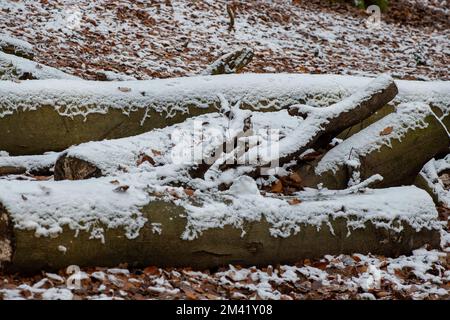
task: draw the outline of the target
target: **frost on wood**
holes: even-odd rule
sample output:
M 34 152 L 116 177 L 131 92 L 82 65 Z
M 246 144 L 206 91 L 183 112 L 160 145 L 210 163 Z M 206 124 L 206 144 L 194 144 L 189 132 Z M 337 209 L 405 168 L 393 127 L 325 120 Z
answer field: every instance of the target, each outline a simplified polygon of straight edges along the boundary
M 205 268 L 237 261 L 248 264 L 275 263 L 279 261 L 293 261 L 299 257 L 318 256 L 327 253 L 339 253 L 343 251 L 376 252 L 391 255 L 408 252 L 427 243 L 438 246 L 440 225 L 437 219 L 437 211 L 427 192 L 414 187 L 352 191 L 340 193 L 323 190 L 309 190 L 292 195 L 301 200 L 293 206 L 289 197 L 261 196 L 251 177 L 242 177 L 229 192 L 211 192 L 198 190 L 190 197 L 183 188 L 168 187 L 158 184 L 158 179 L 150 174 L 120 176 L 69 182 L 51 182 L 1 181 L 0 186 L 0 200 L 14 226 L 15 243 L 17 250 L 12 264 L 28 270 L 45 266 L 58 267 L 73 263 L 80 265 L 115 264 L 128 261 L 137 265 L 156 263 L 162 265 L 189 265 Z M 62 244 L 66 249 L 63 254 L 59 249 Z M 26 250 L 34 251 L 31 256 Z M 380 241 L 389 241 L 382 245 Z
M 14 157 L 6 156 L 0 156 L 0 175 L 24 173 L 29 173 L 41 175 L 43 173 L 47 173 L 51 171 L 59 155 L 58 153 L 50 152 L 43 155 L 27 156 L 18 156 Z
M 211 103 L 218 103 L 218 94 L 222 93 L 231 104 L 241 101 L 243 105 L 253 109 L 275 109 L 284 108 L 297 103 L 320 107 L 328 106 L 339 101 L 366 86 L 373 79 L 363 77 L 328 75 L 272 74 L 241 74 L 237 75 L 229 75 L 166 79 L 130 82 L 125 85 L 131 89 L 126 95 L 117 89 L 118 84 L 106 82 L 42 81 L 30 83 L 24 82 L 19 84 L 0 83 L 0 116 L 10 115 L 17 110 L 31 110 L 49 104 L 62 115 L 70 117 L 81 115 L 85 117 L 92 113 L 106 113 L 111 108 L 119 109 L 127 114 L 138 108 L 152 108 L 171 117 L 177 113 L 186 111 L 186 101 L 199 108 L 206 108 Z M 396 80 L 399 92 L 394 102 L 420 101 L 434 105 L 448 115 L 450 102 L 449 83 L 440 81 L 432 82 L 408 81 Z
M 222 141 L 230 127 L 228 119 L 217 112 L 186 119 L 183 123 L 177 124 L 161 129 L 156 129 L 146 133 L 132 137 L 112 140 L 108 140 L 84 143 L 67 149 L 57 161 L 56 167 L 63 169 L 56 172 L 56 179 L 67 179 L 70 168 L 69 159 L 77 159 L 81 162 L 95 166 L 104 175 L 116 174 L 119 166 L 131 172 L 151 164 L 147 161 L 139 161 L 140 157 L 149 157 L 154 160 L 156 169 L 167 176 L 172 176 L 171 171 L 167 172 L 171 168 L 177 171 L 178 178 L 182 178 L 181 168 L 195 165 L 193 159 L 180 157 L 184 164 L 174 165 L 172 156 L 183 155 L 190 155 L 194 147 L 193 143 L 200 142 L 195 140 L 194 133 L 195 124 L 202 124 L 205 140 L 201 142 L 206 153 L 215 149 Z M 287 114 L 286 110 L 268 113 L 264 112 L 252 112 L 252 123 L 254 132 L 264 133 L 266 128 L 271 128 L 275 130 L 280 130 L 280 135 L 289 135 L 302 123 Z M 248 115 L 248 111 L 240 110 L 238 115 L 239 121 L 238 125 L 242 126 L 244 120 Z M 259 137 L 264 140 L 264 135 Z M 78 176 L 82 179 L 87 177 Z M 187 181 L 191 178 L 186 176 Z M 207 133 L 215 133 L 214 135 Z
M 34 230 L 37 236 L 56 236 L 63 231 L 64 225 L 73 230 L 92 232 L 93 237 L 99 236 L 99 231 L 96 227 L 100 224 L 107 228 L 124 229 L 128 238 L 135 238 L 147 220 L 142 215 L 140 209 L 153 201 L 163 200 L 175 203 L 185 209 L 187 222 L 185 233 L 178 235 L 186 239 L 194 239 L 204 230 L 231 225 L 238 228 L 246 222 L 259 221 L 263 218 L 271 225 L 271 232 L 273 236 L 287 237 L 298 232 L 301 224 L 311 224 L 318 227 L 330 217 L 349 216 L 357 218 L 352 224 L 361 226 L 366 221 L 392 221 L 396 219 L 404 220 L 419 230 L 423 227 L 429 228 L 436 217 L 436 211 L 430 197 L 422 190 L 412 187 L 372 190 L 362 194 L 339 194 L 309 191 L 297 195 L 303 202 L 298 205 L 290 205 L 287 200 L 246 193 L 246 198 L 232 192 L 243 188 L 234 187 L 229 193 L 225 192 L 220 193 L 198 190 L 195 195 L 195 201 L 191 201 L 182 188 L 164 186 L 154 172 L 78 181 L 64 181 L 56 182 L 0 181 L 0 201 L 10 216 L 16 228 L 26 230 Z M 123 191 L 119 190 L 121 186 L 126 186 Z

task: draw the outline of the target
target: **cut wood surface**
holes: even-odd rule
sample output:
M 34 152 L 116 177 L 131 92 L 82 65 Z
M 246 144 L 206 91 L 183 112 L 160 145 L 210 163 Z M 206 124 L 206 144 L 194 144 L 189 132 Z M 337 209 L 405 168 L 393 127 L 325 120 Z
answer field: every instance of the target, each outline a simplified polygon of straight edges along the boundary
M 288 107 L 297 104 L 306 104 L 316 107 L 328 106 L 339 101 L 362 88 L 370 82 L 370 78 L 344 76 L 311 75 L 240 74 L 143 81 L 110 82 L 51 80 L 14 82 L 0 81 L 0 150 L 8 151 L 11 155 L 40 154 L 49 151 L 60 151 L 72 145 L 87 141 L 93 141 L 131 136 L 184 121 L 188 117 L 217 111 L 220 101 L 217 95 L 222 94 L 232 105 L 240 101 L 244 109 L 271 111 Z M 447 115 L 450 104 L 450 83 L 441 82 L 395 81 L 400 91 L 392 104 L 410 101 L 421 101 L 431 104 L 437 108 L 445 119 L 450 119 Z
M 69 227 L 71 219 L 77 219 L 71 212 L 70 206 L 79 206 L 79 200 L 71 202 L 79 196 L 87 197 L 82 202 L 90 203 L 97 195 L 88 193 L 67 194 L 58 211 L 48 215 L 41 204 L 63 193 L 64 186 L 49 182 L 41 186 L 49 192 L 47 199 L 35 196 L 26 187 L 20 199 L 28 208 L 35 208 L 31 220 L 35 225 L 21 221 L 21 214 L 13 203 L 16 191 L 5 194 L 5 184 L 1 182 L 2 202 L 0 225 L 0 258 L 3 267 L 11 271 L 30 271 L 59 269 L 73 264 L 81 266 L 113 266 L 123 263 L 136 267 L 149 265 L 168 266 L 188 266 L 196 268 L 218 267 L 232 263 L 242 265 L 258 265 L 284 263 L 292 263 L 304 258 L 320 257 L 325 254 L 368 253 L 395 256 L 407 253 L 426 244 L 438 248 L 440 239 L 436 210 L 430 197 L 422 190 L 412 187 L 395 188 L 354 195 L 319 196 L 320 200 L 306 197 L 296 205 L 289 205 L 287 201 L 280 198 L 277 203 L 286 203 L 271 215 L 263 213 L 273 200 L 259 197 L 261 204 L 253 208 L 256 218 L 262 209 L 260 219 L 244 221 L 242 225 L 226 224 L 220 227 L 211 226 L 198 230 L 197 236 L 189 240 L 183 239 L 187 227 L 200 222 L 205 217 L 206 226 L 212 222 L 208 217 L 208 208 L 199 216 L 192 215 L 184 208 L 167 201 L 152 200 L 139 211 L 146 220 L 136 237 L 129 238 L 122 227 L 110 228 L 112 216 L 101 215 L 85 224 L 80 220 L 78 228 Z M 51 228 L 52 236 L 35 237 L 37 232 L 41 234 L 39 223 L 47 223 L 52 220 L 58 221 L 58 216 L 66 218 L 60 229 Z M 292 223 L 296 218 L 298 230 L 294 232 L 289 231 L 287 235 L 274 237 L 274 232 L 285 223 Z M 98 197 L 95 205 L 102 207 L 110 200 Z M 115 193 L 116 200 L 126 199 L 127 194 Z M 83 211 L 97 210 L 86 205 Z M 69 182 L 82 184 L 89 188 L 85 182 Z M 97 190 L 102 192 L 103 187 L 98 185 Z M 35 218 L 42 214 L 42 221 Z M 383 207 L 388 201 L 391 207 Z M 365 207 L 361 199 L 368 202 Z M 342 212 L 343 205 L 346 211 Z

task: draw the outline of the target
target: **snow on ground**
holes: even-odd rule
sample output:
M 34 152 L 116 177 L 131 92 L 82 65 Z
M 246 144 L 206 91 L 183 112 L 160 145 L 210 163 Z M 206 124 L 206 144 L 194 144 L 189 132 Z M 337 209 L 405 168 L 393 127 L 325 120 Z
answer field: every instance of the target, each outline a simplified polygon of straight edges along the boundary
M 228 32 L 228 18 L 225 0 L 192 1 L 180 0 L 137 1 L 101 0 L 93 2 L 88 0 L 13 1 L 5 0 L 0 3 L 0 26 L 2 33 L 22 39 L 34 45 L 38 61 L 88 79 L 96 79 L 98 70 L 107 70 L 143 79 L 199 74 L 218 57 L 239 47 L 248 46 L 255 51 L 256 56 L 246 71 L 265 72 L 297 72 L 371 75 L 391 71 L 395 77 L 449 80 L 448 66 L 450 62 L 449 11 L 441 1 L 401 0 L 392 2 L 392 10 L 382 14 L 380 28 L 367 28 L 366 23 L 369 16 L 363 12 L 344 4 L 316 0 L 308 1 L 282 1 L 282 5 L 277 1 L 248 1 L 236 3 L 236 16 L 235 31 Z
M 382 15 L 380 28 L 369 29 L 365 24 L 369 16 L 344 4 L 325 4 L 315 0 L 280 4 L 276 1 L 249 1 L 236 4 L 236 31 L 229 32 L 224 0 L 191 2 L 186 0 L 156 1 L 79 0 L 19 1 L 6 0 L 0 2 L 0 26 L 4 37 L 12 36 L 30 42 L 36 53 L 36 61 L 87 79 L 97 79 L 99 71 L 106 78 L 119 80 L 160 78 L 198 75 L 218 57 L 239 47 L 251 47 L 256 53 L 254 60 L 244 71 L 265 73 L 280 72 L 335 73 L 346 75 L 372 75 L 387 71 L 397 78 L 425 80 L 449 80 L 450 48 L 449 12 L 440 1 L 403 0 L 392 3 L 394 9 Z M 288 299 L 449 299 L 450 281 L 449 253 L 450 235 L 445 228 L 442 232 L 442 250 L 418 249 L 412 255 L 393 258 L 357 254 L 325 257 L 319 260 L 304 260 L 294 265 L 268 266 L 263 268 L 231 266 L 218 270 L 196 271 L 185 269 L 160 268 L 152 266 L 141 270 L 129 270 L 124 265 L 111 269 L 96 267 L 83 269 L 73 277 L 64 270 L 32 276 L 0 275 L 0 298 L 9 299 Z M 54 190 L 52 182 L 39 182 L 28 190 L 31 197 L 50 193 L 70 198 L 70 194 Z M 231 189 L 231 193 L 258 196 L 252 183 L 248 181 Z M 424 101 L 423 90 L 417 90 L 420 86 L 427 87 L 428 83 L 418 84 L 405 89 L 398 83 L 400 90 Z M 19 159 L 31 167 L 42 163 L 56 155 L 43 158 Z M 449 208 L 439 207 L 440 218 L 448 224 Z M 336 79 L 329 84 L 341 90 L 340 80 Z M 431 89 L 426 97 L 443 97 Z M 138 192 L 132 204 L 143 202 Z M 360 86 L 358 78 L 354 78 L 352 89 Z M 110 193 L 114 185 L 105 185 L 105 190 Z M 10 186 L 19 187 L 21 182 L 12 181 Z M 40 70 L 33 62 L 29 68 Z M 77 280 L 81 281 L 81 288 L 76 288 Z M 448 194 L 448 181 L 443 187 Z M 22 196 L 15 205 L 25 201 Z M 352 92 L 344 88 L 345 96 Z M 438 85 L 445 91 L 445 83 Z M 334 98 L 339 100 L 343 97 L 339 94 Z M 20 84 L 33 87 L 32 83 Z M 448 100 L 441 105 L 448 107 Z
M 448 299 L 450 291 L 449 282 L 450 278 L 449 259 L 446 254 L 435 250 L 417 249 L 412 255 L 395 258 L 356 254 L 352 255 L 326 256 L 322 259 L 312 260 L 306 259 L 293 265 L 268 266 L 263 268 L 231 266 L 217 270 L 196 271 L 188 268 L 169 268 L 163 269 L 153 266 L 142 269 L 134 269 L 128 270 L 126 266 L 112 269 L 102 268 L 90 268 L 61 270 L 57 273 L 44 273 L 35 276 L 21 277 L 15 275 L 6 275 L 0 278 L 0 299 L 93 299 L 139 300 L 150 299 L 231 299 L 235 300 L 250 299 L 278 300 L 311 299 Z
M 0 80 L 8 80 L 17 81 L 31 79 L 70 79 L 74 80 L 79 78 L 69 74 L 65 73 L 58 69 L 39 64 L 39 63 L 13 55 L 4 53 L 0 51 Z

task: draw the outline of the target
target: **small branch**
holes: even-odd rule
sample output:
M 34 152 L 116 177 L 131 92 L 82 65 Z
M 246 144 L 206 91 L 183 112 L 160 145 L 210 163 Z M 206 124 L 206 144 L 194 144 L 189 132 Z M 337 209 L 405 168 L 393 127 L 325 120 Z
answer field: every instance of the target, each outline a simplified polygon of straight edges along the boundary
M 229 18 L 229 29 L 228 27 L 229 32 L 234 31 L 235 29 L 235 10 L 233 5 L 228 3 L 226 7 Z

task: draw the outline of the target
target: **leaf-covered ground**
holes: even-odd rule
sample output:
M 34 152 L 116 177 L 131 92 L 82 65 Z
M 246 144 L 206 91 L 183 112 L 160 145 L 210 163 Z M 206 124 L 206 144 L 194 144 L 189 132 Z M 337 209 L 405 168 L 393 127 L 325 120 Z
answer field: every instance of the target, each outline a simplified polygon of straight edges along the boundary
M 199 73 L 217 57 L 238 47 L 247 46 L 255 51 L 254 61 L 243 71 L 248 72 L 292 72 L 357 74 L 370 75 L 388 71 L 398 78 L 450 80 L 448 69 L 450 62 L 450 29 L 448 1 L 392 0 L 391 9 L 382 15 L 380 28 L 370 29 L 366 28 L 367 14 L 345 4 L 319 0 L 283 2 L 273 1 L 235 1 L 236 23 L 230 32 L 225 0 L 211 1 L 162 0 L 158 1 L 80 0 L 74 1 L 52 0 L 0 1 L 0 26 L 3 32 L 32 43 L 37 53 L 36 60 L 87 79 L 97 79 L 99 70 L 108 70 L 142 79 L 193 75 Z M 449 233 L 444 230 L 441 250 L 420 249 L 408 256 L 393 258 L 357 254 L 325 257 L 315 260 L 305 260 L 293 265 L 244 268 L 232 266 L 218 270 L 161 269 L 153 266 L 143 269 L 127 269 L 126 265 L 113 269 L 93 267 L 83 269 L 73 277 L 64 270 L 57 273 L 43 272 L 37 275 L 0 275 L 0 298 L 7 299 L 291 299 L 449 299 L 450 285 Z M 449 208 L 439 207 L 441 219 L 448 227 Z M 78 278 L 81 282 L 81 288 L 71 288 Z M 448 175 L 441 178 L 449 188 Z M 49 177 L 30 177 L 37 180 Z
M 396 77 L 408 79 L 449 79 L 448 66 L 450 62 L 450 24 L 448 3 L 438 0 L 404 0 L 392 1 L 391 10 L 382 14 L 380 27 L 371 29 L 366 26 L 369 14 L 343 3 L 319 0 L 301 1 L 234 1 L 235 21 L 234 30 L 229 31 L 229 19 L 224 0 L 193 1 L 179 0 L 134 1 L 100 0 L 94 2 L 87 0 L 26 0 L 22 1 L 7 0 L 0 2 L 0 27 L 3 32 L 27 41 L 36 46 L 38 61 L 88 79 L 96 79 L 98 70 L 109 70 L 142 79 L 192 75 L 200 72 L 217 57 L 245 45 L 255 50 L 255 60 L 243 71 L 248 72 L 296 72 L 370 75 L 389 71 Z

